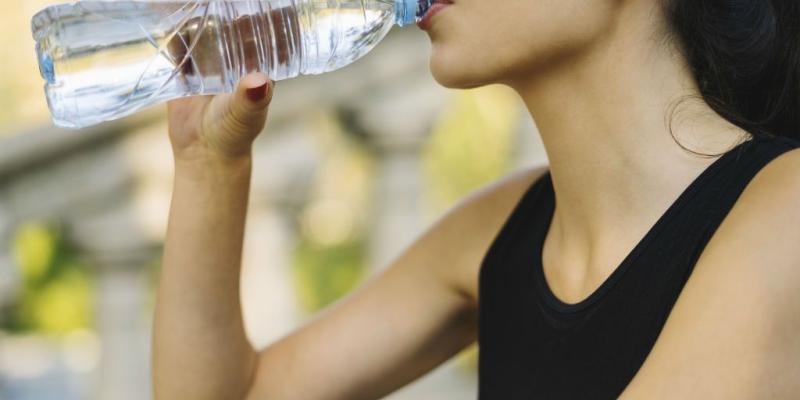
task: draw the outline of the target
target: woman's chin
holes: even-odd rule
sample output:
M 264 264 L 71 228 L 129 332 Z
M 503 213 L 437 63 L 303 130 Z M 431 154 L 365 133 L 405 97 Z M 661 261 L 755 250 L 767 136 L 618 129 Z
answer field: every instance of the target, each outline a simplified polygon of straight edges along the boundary
M 435 81 L 444 87 L 455 89 L 468 89 L 486 85 L 491 82 L 486 82 L 472 72 L 464 70 L 458 67 L 465 65 L 459 62 L 447 61 L 432 57 L 430 64 L 430 70 Z

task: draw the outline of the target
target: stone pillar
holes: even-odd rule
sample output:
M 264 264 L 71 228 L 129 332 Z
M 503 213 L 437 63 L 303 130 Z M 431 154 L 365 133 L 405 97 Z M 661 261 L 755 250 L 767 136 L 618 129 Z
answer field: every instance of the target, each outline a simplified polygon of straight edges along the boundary
M 101 353 L 100 364 L 97 376 L 98 382 L 97 399 L 138 400 L 149 399 L 151 395 L 150 360 L 150 322 L 145 311 L 148 291 L 146 280 L 141 267 L 147 260 L 143 253 L 132 257 L 118 256 L 107 254 L 102 256 L 94 255 L 98 265 L 96 287 L 96 325 L 101 341 Z
M 101 355 L 97 378 L 97 399 L 134 400 L 144 400 L 151 398 L 150 359 L 150 332 L 152 316 L 147 307 L 149 290 L 143 265 L 157 257 L 160 246 L 147 240 L 137 225 L 133 208 L 128 201 L 120 201 L 95 210 L 92 215 L 70 221 L 69 237 L 96 271 L 95 313 L 96 325 L 101 341 Z
M 395 147 L 378 136 L 373 143 L 378 151 L 378 168 L 374 183 L 374 191 L 372 197 L 372 219 L 369 243 L 368 264 L 371 268 L 385 268 L 413 241 L 420 232 L 423 225 L 421 205 L 422 188 L 420 169 L 420 153 L 423 137 L 409 133 L 408 137 L 418 140 L 416 143 L 409 139 L 408 148 Z
M 298 120 L 276 126 L 269 126 L 254 147 L 250 197 L 243 250 L 241 291 L 245 326 L 249 337 L 255 347 L 262 348 L 297 328 L 302 321 L 302 316 L 294 288 L 293 257 L 298 233 L 295 221 L 307 198 L 319 160 L 315 144 L 308 132 L 309 128 L 307 120 Z
M 242 304 L 245 326 L 249 338 L 255 347 L 261 349 L 295 329 L 299 322 L 299 313 L 291 271 L 293 250 L 295 246 L 295 233 L 291 227 L 286 215 L 279 210 L 263 207 L 251 207 L 248 213 L 243 251 L 241 289 Z
M 420 235 L 425 226 L 422 209 L 423 184 L 421 170 L 421 153 L 436 118 L 444 105 L 446 91 L 425 80 L 409 85 L 407 81 L 400 87 L 370 96 L 370 102 L 355 105 L 351 129 L 359 130 L 376 156 L 378 167 L 376 172 L 372 205 L 368 248 L 368 265 L 374 270 L 385 268 Z
M 19 275 L 13 259 L 12 248 L 12 244 L 14 228 L 14 223 L 10 212 L 5 207 L 0 197 L 0 311 L 14 298 L 19 282 Z

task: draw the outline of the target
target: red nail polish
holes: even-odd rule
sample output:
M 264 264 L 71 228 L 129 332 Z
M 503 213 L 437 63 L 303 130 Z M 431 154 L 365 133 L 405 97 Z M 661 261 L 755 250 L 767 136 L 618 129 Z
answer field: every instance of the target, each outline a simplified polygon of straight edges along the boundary
M 266 82 L 262 85 L 257 87 L 246 89 L 246 95 L 248 99 L 254 102 L 259 102 L 265 98 L 267 93 L 267 89 L 269 82 Z

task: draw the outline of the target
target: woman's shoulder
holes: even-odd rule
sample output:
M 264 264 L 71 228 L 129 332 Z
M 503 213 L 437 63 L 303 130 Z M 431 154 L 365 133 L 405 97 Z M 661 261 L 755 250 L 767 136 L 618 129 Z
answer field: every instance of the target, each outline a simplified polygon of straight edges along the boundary
M 742 393 L 749 393 L 751 397 L 789 398 L 800 391 L 800 342 L 795 339 L 800 322 L 800 245 L 800 163 L 800 147 L 783 152 L 763 167 L 749 183 L 702 252 L 656 343 L 644 364 L 621 398 L 657 397 L 662 398 L 685 398 L 714 393 L 711 397 L 740 398 Z
M 732 207 L 710 239 L 697 263 L 695 270 L 709 269 L 720 273 L 736 271 L 754 276 L 761 275 L 786 282 L 794 282 L 795 288 L 800 294 L 800 246 L 796 246 L 800 241 L 800 145 L 781 153 L 765 164 L 745 186 Z M 766 282 L 764 279 L 750 281 L 750 283 Z

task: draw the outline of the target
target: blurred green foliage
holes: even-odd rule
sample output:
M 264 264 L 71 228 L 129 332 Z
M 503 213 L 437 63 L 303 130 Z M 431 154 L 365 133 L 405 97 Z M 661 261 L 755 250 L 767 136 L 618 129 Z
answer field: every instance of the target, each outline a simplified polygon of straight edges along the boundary
M 514 133 L 520 114 L 519 102 L 515 94 L 505 87 L 493 86 L 478 89 L 453 92 L 452 100 L 435 125 L 423 156 L 423 172 L 427 185 L 425 190 L 432 198 L 433 208 L 439 213 L 476 188 L 498 178 L 510 169 Z M 294 268 L 295 286 L 302 308 L 310 313 L 319 310 L 347 293 L 359 284 L 367 272 L 365 261 L 365 241 L 364 232 L 358 232 L 354 237 L 342 243 L 331 245 L 316 243 L 310 235 L 301 236 L 299 244 L 295 250 Z M 355 157 L 359 150 L 351 150 L 349 158 Z M 348 187 L 346 183 L 339 180 L 338 187 Z
M 512 153 L 515 132 L 521 111 L 519 100 L 513 92 L 504 87 L 495 86 L 471 90 L 453 92 L 452 100 L 435 125 L 423 155 L 423 171 L 426 184 L 425 190 L 435 214 L 439 214 L 473 190 L 494 180 L 506 173 L 513 167 Z M 348 293 L 362 282 L 368 271 L 365 264 L 365 242 L 364 232 L 360 231 L 352 238 L 339 244 L 325 245 L 315 242 L 312 235 L 301 236 L 299 244 L 295 250 L 294 269 L 295 286 L 302 309 L 311 314 L 323 308 Z M 478 360 L 478 348 L 474 345 L 466 349 L 459 357 L 458 362 L 465 369 L 475 371 Z M 337 187 L 350 187 L 337 176 Z
M 515 129 L 520 116 L 520 108 L 519 99 L 510 89 L 499 86 L 491 86 L 478 89 L 455 92 L 452 100 L 435 125 L 424 155 L 424 170 L 428 184 L 427 191 L 438 212 L 447 208 L 473 190 L 500 177 L 512 167 L 512 152 Z
M 365 244 L 363 240 L 350 240 L 333 245 L 319 245 L 304 237 L 298 245 L 294 252 L 295 287 L 302 309 L 308 313 L 312 313 L 321 309 L 348 293 L 361 281 L 365 274 L 364 261 L 364 253 Z
M 13 254 L 22 279 L 21 291 L 0 328 L 15 333 L 34 331 L 50 334 L 64 334 L 75 330 L 88 328 L 91 324 L 92 296 L 92 281 L 87 267 L 80 262 L 76 251 L 70 247 L 59 223 L 35 221 L 20 225 L 13 238 Z

